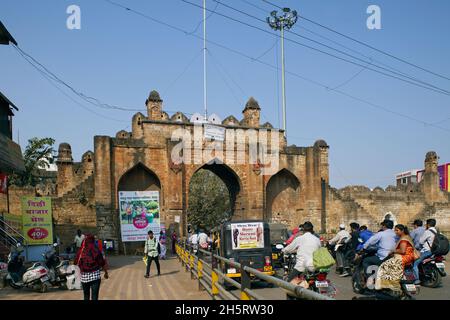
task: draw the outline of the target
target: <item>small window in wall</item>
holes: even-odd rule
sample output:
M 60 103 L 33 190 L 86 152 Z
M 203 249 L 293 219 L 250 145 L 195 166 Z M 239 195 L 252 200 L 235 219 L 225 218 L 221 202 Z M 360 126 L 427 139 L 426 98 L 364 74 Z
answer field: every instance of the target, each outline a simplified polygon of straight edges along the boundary
M 402 179 L 402 184 L 407 184 L 407 179 L 405 178 Z

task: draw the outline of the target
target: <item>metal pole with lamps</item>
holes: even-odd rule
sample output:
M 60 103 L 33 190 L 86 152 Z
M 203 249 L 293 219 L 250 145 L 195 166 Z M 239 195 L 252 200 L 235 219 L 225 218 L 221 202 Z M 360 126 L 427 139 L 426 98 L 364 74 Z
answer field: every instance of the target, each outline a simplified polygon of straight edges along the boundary
M 292 12 L 290 8 L 284 8 L 281 16 L 277 16 L 277 11 L 272 11 L 269 17 L 267 17 L 267 22 L 272 29 L 281 31 L 281 45 L 282 67 L 282 110 L 283 124 L 284 136 L 286 137 L 287 128 L 286 127 L 286 102 L 285 79 L 285 65 L 284 42 L 284 29 L 289 30 L 296 23 L 298 18 L 297 13 L 294 9 Z

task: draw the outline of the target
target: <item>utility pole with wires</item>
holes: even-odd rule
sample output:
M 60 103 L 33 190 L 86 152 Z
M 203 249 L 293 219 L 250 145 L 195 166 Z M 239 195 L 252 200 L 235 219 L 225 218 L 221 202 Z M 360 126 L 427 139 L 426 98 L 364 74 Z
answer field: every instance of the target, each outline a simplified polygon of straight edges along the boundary
M 282 8 L 283 12 L 281 16 L 277 16 L 277 11 L 272 11 L 269 17 L 267 17 L 267 22 L 272 29 L 277 31 L 280 30 L 281 32 L 281 40 L 282 78 L 282 112 L 283 124 L 284 136 L 287 137 L 286 118 L 286 102 L 285 79 L 285 65 L 284 42 L 284 29 L 289 30 L 296 23 L 298 16 L 295 10 L 291 11 L 290 8 Z
M 207 52 L 206 43 L 206 0 L 203 0 L 203 74 L 204 80 L 203 78 L 204 86 L 204 92 L 203 96 L 204 104 L 204 121 L 206 122 L 208 118 L 207 109 L 207 82 L 206 61 L 206 56 Z

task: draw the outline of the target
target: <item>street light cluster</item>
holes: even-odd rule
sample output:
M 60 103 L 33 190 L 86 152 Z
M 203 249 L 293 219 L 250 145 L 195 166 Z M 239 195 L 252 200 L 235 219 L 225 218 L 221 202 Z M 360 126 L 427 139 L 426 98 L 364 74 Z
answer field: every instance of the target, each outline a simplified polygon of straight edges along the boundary
M 269 17 L 267 17 L 267 21 L 271 28 L 275 30 L 287 29 L 288 30 L 297 22 L 298 16 L 296 10 L 291 11 L 290 8 L 283 8 L 283 14 L 279 16 L 277 16 L 278 11 L 273 11 L 271 12 Z

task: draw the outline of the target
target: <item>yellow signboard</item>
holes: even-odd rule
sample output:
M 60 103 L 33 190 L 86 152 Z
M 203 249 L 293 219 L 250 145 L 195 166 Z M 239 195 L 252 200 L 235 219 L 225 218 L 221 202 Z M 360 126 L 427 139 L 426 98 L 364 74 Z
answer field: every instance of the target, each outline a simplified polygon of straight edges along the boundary
M 21 201 L 23 228 L 23 234 L 29 245 L 53 244 L 52 219 L 51 197 L 22 197 Z

